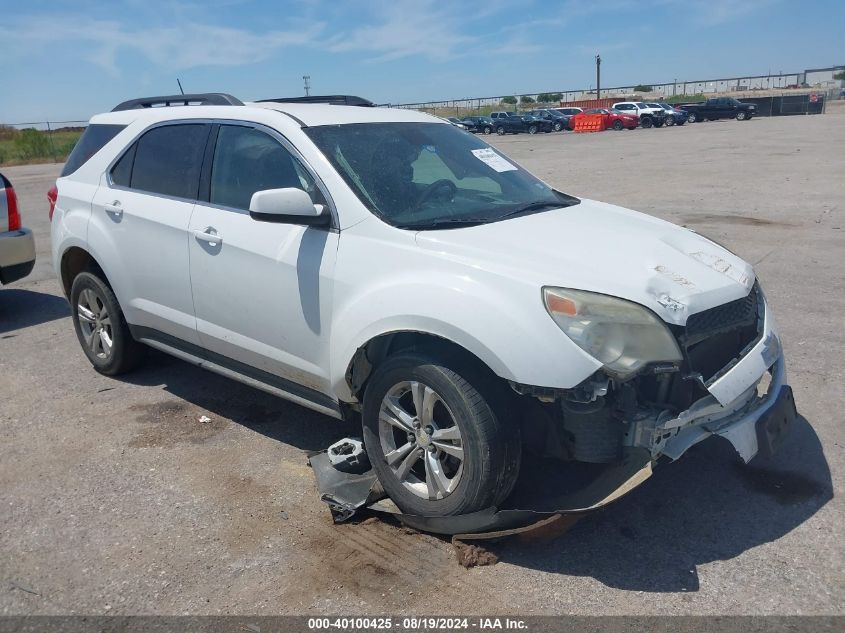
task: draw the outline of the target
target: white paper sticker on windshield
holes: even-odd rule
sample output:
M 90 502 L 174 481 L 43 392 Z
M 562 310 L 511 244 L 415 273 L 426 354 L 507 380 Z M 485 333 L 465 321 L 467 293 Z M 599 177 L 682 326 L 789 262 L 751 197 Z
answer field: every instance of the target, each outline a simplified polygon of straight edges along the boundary
M 496 171 L 501 172 L 516 170 L 518 168 L 510 163 L 492 149 L 488 148 L 471 150 L 472 154 Z

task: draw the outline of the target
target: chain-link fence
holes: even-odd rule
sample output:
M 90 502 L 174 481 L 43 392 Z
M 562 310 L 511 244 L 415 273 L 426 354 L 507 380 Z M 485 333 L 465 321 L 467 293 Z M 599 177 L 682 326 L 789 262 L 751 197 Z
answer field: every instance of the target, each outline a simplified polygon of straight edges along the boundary
M 5 124 L 0 122 L 0 166 L 57 162 L 63 162 L 71 151 L 87 125 L 87 121 L 41 121 Z

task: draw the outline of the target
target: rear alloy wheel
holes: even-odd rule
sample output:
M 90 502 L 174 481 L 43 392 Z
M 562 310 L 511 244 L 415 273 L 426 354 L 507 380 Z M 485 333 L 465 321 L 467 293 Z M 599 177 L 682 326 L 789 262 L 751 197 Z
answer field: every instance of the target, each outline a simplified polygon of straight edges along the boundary
M 366 389 L 363 411 L 364 441 L 369 458 L 385 491 L 403 512 L 420 516 L 449 516 L 478 511 L 501 503 L 510 493 L 518 475 L 521 449 L 518 426 L 513 420 L 503 419 L 504 407 L 493 406 L 483 392 L 492 391 L 483 379 L 474 379 L 481 392 L 464 378 L 435 359 L 417 354 L 409 353 L 391 357 L 376 369 Z
M 100 278 L 90 272 L 82 272 L 73 280 L 70 296 L 73 323 L 79 341 L 87 357 L 97 371 L 106 375 L 117 375 L 128 371 L 137 366 L 143 356 L 143 347 L 133 339 L 114 293 Z
M 613 122 L 612 127 L 614 130 L 619 131 L 623 130 L 624 126 L 623 122 L 621 120 L 617 120 Z
M 741 121 L 746 120 L 747 116 L 747 114 L 743 111 L 739 111 L 736 115 L 736 120 Z
M 665 121 L 665 125 L 669 127 L 674 126 L 676 122 L 675 119 L 674 115 L 670 115 L 666 117 Z
M 496 131 L 498 135 L 505 135 L 505 131 L 504 127 L 500 126 L 498 127 L 497 127 Z
M 563 127 L 561 123 L 560 122 L 556 122 L 553 127 L 553 129 L 556 133 L 557 132 L 561 131 Z
M 536 125 L 530 125 L 527 130 L 529 134 L 533 134 L 532 135 L 537 133 L 538 129 Z

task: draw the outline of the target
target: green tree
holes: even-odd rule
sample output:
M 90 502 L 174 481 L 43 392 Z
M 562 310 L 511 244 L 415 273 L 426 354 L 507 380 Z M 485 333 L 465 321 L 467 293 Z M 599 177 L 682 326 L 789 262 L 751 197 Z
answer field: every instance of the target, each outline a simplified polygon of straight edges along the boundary
M 535 103 L 535 99 L 529 96 L 524 96 L 520 97 L 520 103 L 523 104 L 533 104 Z
M 637 92 L 652 92 L 653 90 L 653 86 L 649 85 L 643 85 L 641 84 L 634 87 L 634 91 Z
M 841 72 L 836 73 L 833 75 L 833 79 L 836 80 L 840 80 L 845 81 L 845 71 L 841 71 Z
M 517 104 L 517 100 L 515 96 L 507 96 L 503 98 L 502 98 L 501 102 L 502 104 L 513 105 Z

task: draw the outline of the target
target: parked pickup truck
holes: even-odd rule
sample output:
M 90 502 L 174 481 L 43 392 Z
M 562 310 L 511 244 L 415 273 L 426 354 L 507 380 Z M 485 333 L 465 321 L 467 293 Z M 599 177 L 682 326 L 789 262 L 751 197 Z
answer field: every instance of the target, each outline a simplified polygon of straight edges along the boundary
M 732 97 L 720 97 L 707 99 L 704 103 L 688 104 L 680 105 L 681 108 L 689 113 L 689 117 L 688 121 L 691 123 L 707 120 L 715 120 L 723 118 L 734 118 L 739 121 L 751 119 L 756 113 L 756 105 L 747 103 L 743 103 Z

